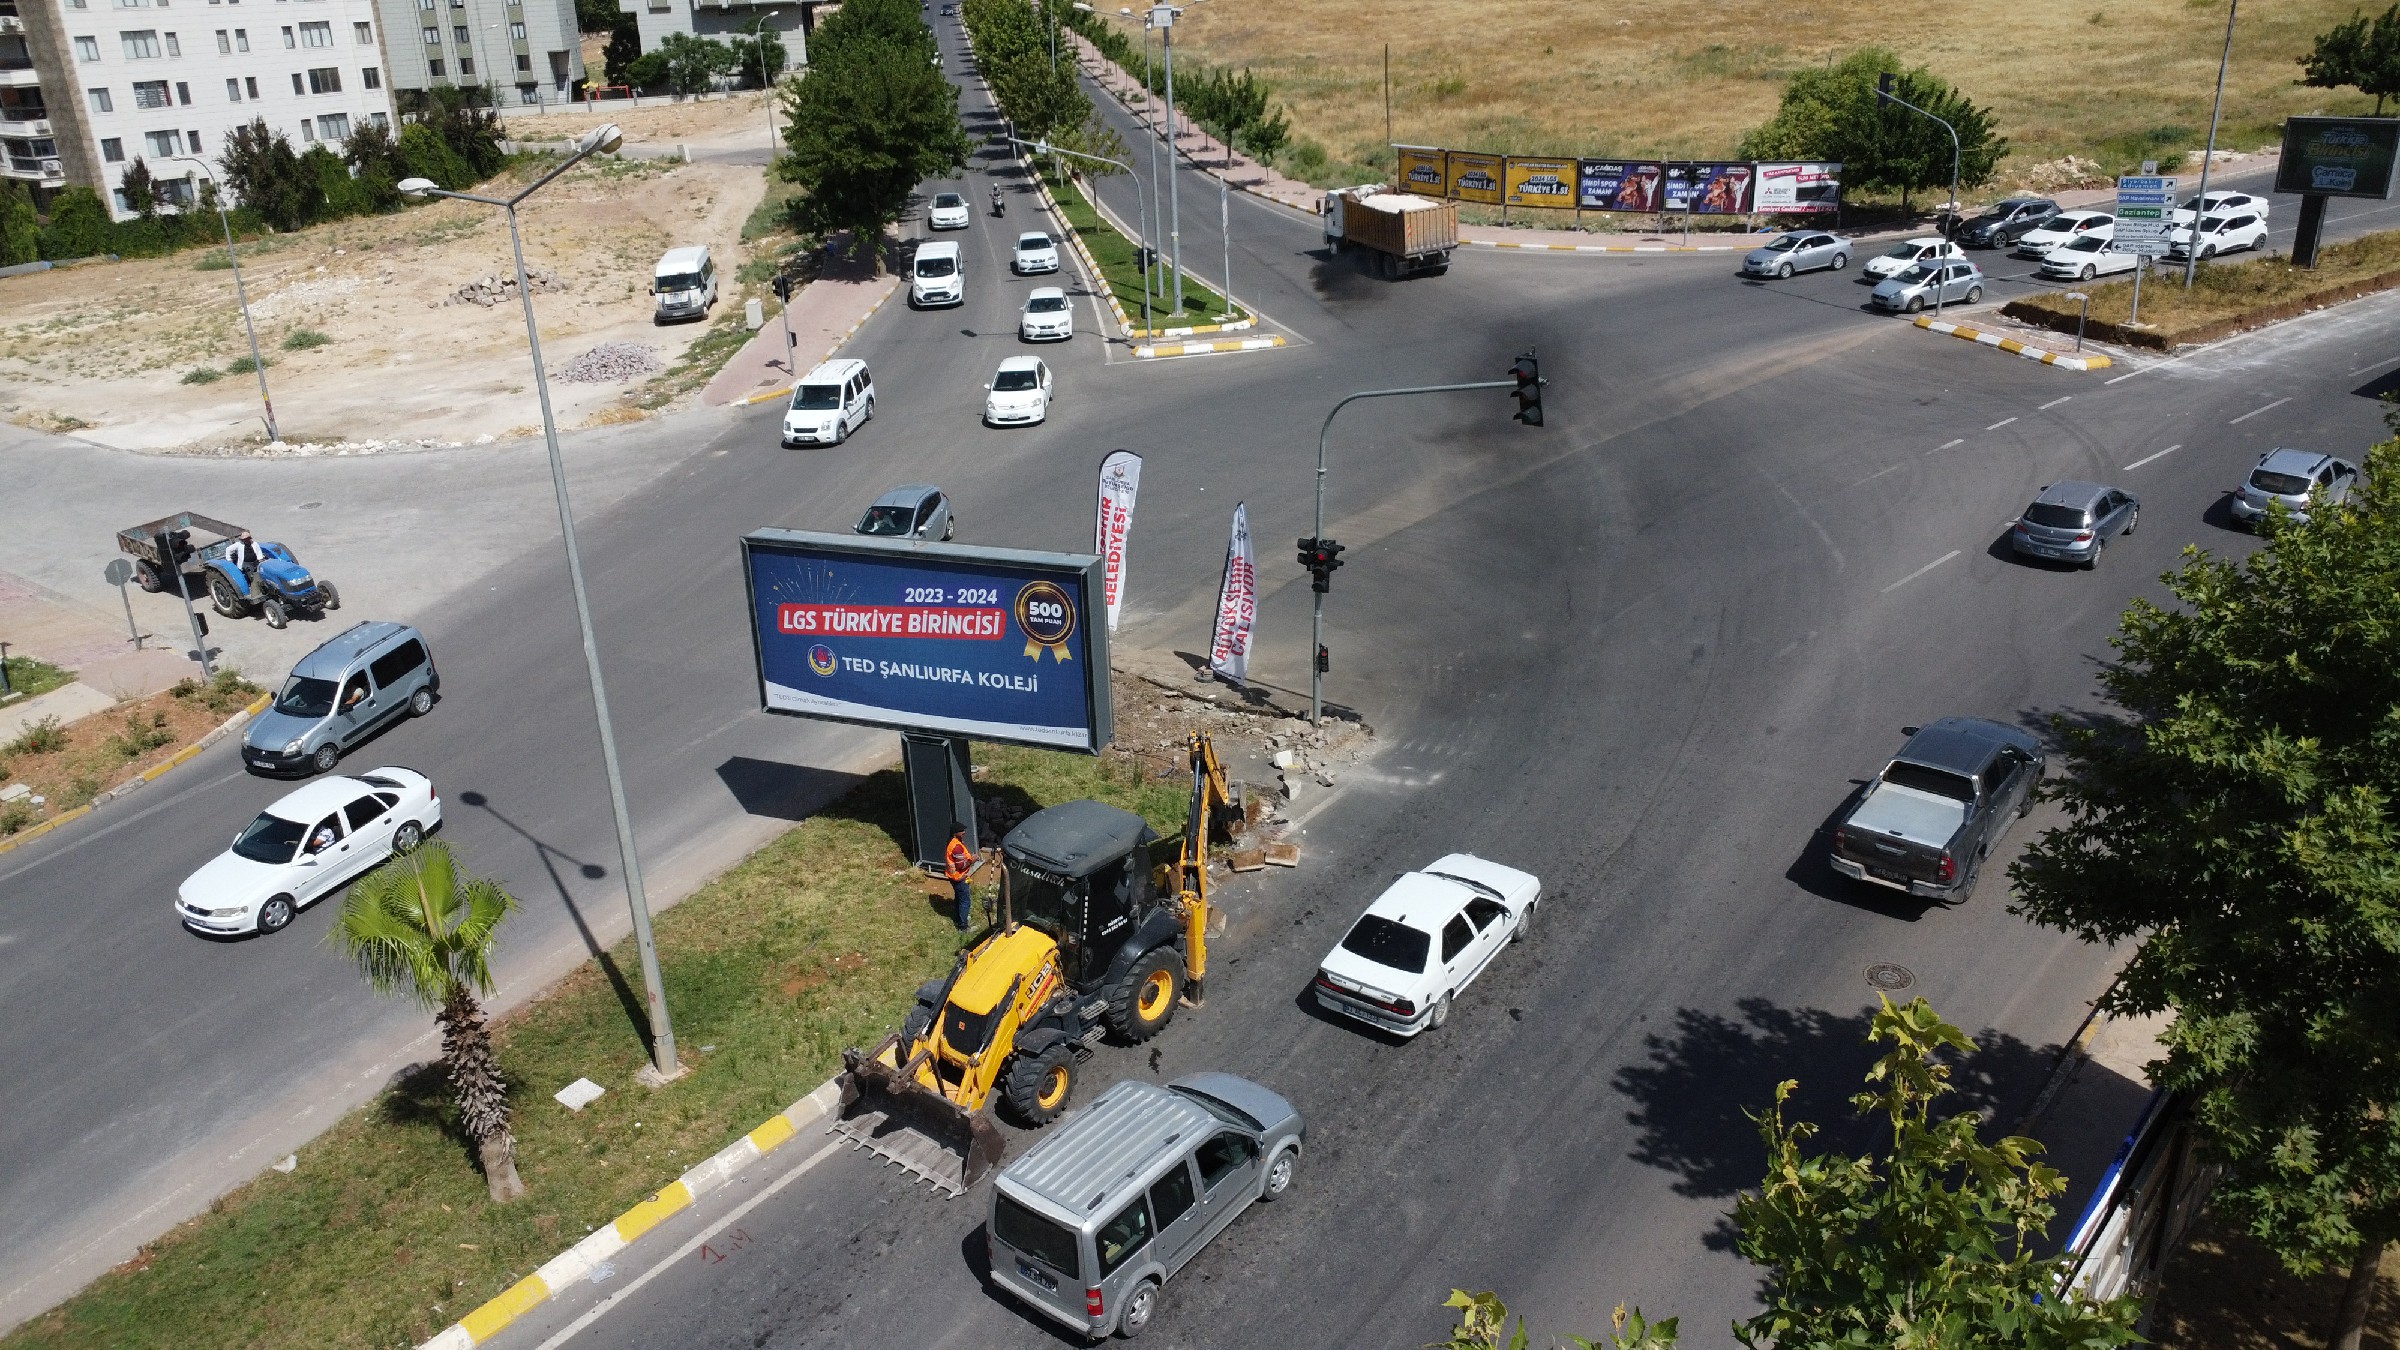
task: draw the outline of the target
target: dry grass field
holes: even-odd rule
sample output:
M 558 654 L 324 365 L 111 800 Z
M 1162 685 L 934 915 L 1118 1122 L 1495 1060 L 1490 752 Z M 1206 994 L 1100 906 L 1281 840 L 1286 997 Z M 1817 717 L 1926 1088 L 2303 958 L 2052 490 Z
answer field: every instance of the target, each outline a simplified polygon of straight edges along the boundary
M 1729 156 L 1744 131 L 1771 116 L 1787 73 L 1865 45 L 1887 45 L 1992 107 L 2014 150 L 2002 174 L 2070 153 L 2097 158 L 2110 170 L 2146 157 L 2169 158 L 2204 141 L 2226 13 L 2224 0 L 2029 0 L 1981 5 L 1815 0 L 1215 0 L 1191 7 L 1178 25 L 1177 47 L 1216 62 L 1253 67 L 1291 111 L 1296 134 L 1316 139 L 1333 158 L 1368 163 L 1384 143 L 1383 44 L 1391 43 L 1393 137 L 1402 142 L 1501 152 L 1684 157 Z M 2352 92 L 2299 88 L 2297 60 L 2318 33 L 2351 14 L 2352 0 L 2296 0 L 2241 11 L 2220 145 L 2249 150 L 2274 140 L 2273 126 L 2290 113 L 2368 111 L 2373 101 Z

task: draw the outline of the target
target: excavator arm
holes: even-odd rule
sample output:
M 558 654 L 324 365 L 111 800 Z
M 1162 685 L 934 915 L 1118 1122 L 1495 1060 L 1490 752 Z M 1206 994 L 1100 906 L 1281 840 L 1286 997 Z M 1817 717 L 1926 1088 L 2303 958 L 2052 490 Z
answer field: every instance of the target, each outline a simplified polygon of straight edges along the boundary
M 1190 803 L 1177 866 L 1178 899 L 1186 926 L 1186 981 L 1182 998 L 1186 1006 L 1202 1006 L 1207 965 L 1206 933 L 1210 915 L 1208 864 L 1208 847 L 1214 827 L 1234 809 L 1228 782 L 1207 732 L 1192 732 L 1188 744 L 1192 779 Z

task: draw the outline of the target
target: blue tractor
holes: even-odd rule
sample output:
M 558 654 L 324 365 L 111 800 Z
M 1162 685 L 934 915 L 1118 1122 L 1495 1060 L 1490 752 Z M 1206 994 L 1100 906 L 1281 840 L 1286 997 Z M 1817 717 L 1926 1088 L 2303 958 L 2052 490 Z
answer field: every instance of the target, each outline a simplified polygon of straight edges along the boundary
M 316 617 L 341 606 L 334 584 L 314 578 L 285 545 L 271 541 L 258 544 L 260 559 L 254 573 L 233 564 L 226 555 L 243 532 L 241 527 L 189 512 L 119 531 L 119 549 L 135 557 L 135 577 L 144 590 L 154 592 L 175 589 L 195 599 L 204 586 L 215 609 L 226 618 L 241 618 L 258 611 L 272 628 L 283 629 L 293 615 Z M 215 538 L 195 544 L 191 536 L 196 529 Z

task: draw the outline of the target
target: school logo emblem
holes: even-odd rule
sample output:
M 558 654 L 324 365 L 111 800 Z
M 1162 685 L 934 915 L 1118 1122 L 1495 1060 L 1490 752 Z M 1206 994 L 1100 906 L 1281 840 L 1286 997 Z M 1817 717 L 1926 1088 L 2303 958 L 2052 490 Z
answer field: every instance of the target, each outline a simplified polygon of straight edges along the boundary
M 814 673 L 822 677 L 829 677 L 835 674 L 837 669 L 836 658 L 827 646 L 818 643 L 809 649 L 809 664 Z

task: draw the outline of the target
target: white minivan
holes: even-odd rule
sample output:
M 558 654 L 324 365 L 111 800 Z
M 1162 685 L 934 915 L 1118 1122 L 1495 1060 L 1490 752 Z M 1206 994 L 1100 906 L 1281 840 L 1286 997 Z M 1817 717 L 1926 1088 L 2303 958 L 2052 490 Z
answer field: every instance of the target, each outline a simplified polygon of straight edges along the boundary
M 705 318 L 718 297 L 716 273 L 708 250 L 704 245 L 668 249 L 655 266 L 652 293 L 656 298 L 654 322 L 664 323 L 686 319 Z
M 808 444 L 841 444 L 851 432 L 874 416 L 875 392 L 868 366 L 858 359 L 838 359 L 819 364 L 796 384 L 783 423 L 781 442 L 787 448 Z
M 915 253 L 910 288 L 910 304 L 916 308 L 963 305 L 963 267 L 960 246 L 952 241 L 922 243 Z

